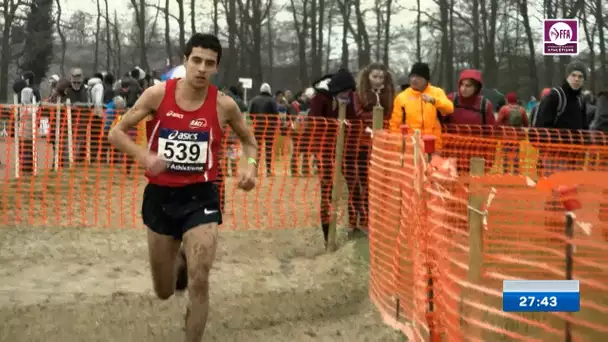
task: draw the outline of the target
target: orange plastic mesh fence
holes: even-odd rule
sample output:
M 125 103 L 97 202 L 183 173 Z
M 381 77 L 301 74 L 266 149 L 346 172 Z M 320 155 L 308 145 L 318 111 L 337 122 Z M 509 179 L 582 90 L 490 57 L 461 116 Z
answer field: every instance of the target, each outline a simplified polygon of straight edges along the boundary
M 604 134 L 585 132 L 568 133 L 548 130 L 502 128 L 447 127 L 447 133 L 442 135 L 443 147 L 431 163 L 425 154 L 423 142 L 411 136 L 381 132 L 374 139 L 370 170 L 370 295 L 388 322 L 401 329 L 412 341 L 500 341 L 504 340 L 535 341 L 563 340 L 567 330 L 575 341 L 602 341 L 608 334 L 608 223 L 608 150 Z M 573 278 L 581 281 L 581 310 L 577 313 L 506 313 L 502 311 L 502 281 L 506 279 L 566 279 L 566 247 L 573 244 Z M 572 211 L 575 223 L 573 237 L 566 235 L 566 204 Z M 557 189 L 572 195 L 560 199 Z
M 0 139 L 0 189 L 0 227 L 11 227 L 16 225 L 125 228 L 142 227 L 140 216 L 142 192 L 146 182 L 141 165 L 136 161 L 113 149 L 107 141 L 107 132 L 118 117 L 109 112 L 102 118 L 95 116 L 91 108 L 52 106 L 2 106 L 1 110 L 5 134 Z M 235 181 L 240 163 L 244 161 L 237 138 L 227 129 L 225 136 L 220 166 L 222 176 L 219 180 L 224 209 L 224 229 L 262 229 L 308 227 L 319 227 L 321 219 L 328 220 L 330 212 L 320 213 L 321 198 L 329 208 L 330 204 L 338 121 L 303 116 L 279 117 L 271 115 L 257 115 L 249 120 L 260 147 L 260 175 L 257 187 L 250 193 L 245 193 L 237 188 Z M 346 134 L 341 200 L 336 208 L 340 225 L 367 225 L 367 200 L 360 189 L 367 186 L 367 162 L 371 145 L 370 135 L 365 130 L 366 124 L 354 121 L 345 126 Z M 145 125 L 143 122 L 132 134 L 141 145 L 146 146 Z M 350 210 L 351 223 L 346 219 Z

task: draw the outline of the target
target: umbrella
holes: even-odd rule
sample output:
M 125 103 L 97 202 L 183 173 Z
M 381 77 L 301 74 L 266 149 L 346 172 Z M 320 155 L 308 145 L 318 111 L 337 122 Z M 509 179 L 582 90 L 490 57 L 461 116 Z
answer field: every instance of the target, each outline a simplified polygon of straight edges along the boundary
M 166 81 L 164 80 L 176 78 L 181 78 L 185 77 L 186 71 L 184 66 L 183 65 L 179 65 L 179 66 L 173 68 L 161 76 L 161 80 Z

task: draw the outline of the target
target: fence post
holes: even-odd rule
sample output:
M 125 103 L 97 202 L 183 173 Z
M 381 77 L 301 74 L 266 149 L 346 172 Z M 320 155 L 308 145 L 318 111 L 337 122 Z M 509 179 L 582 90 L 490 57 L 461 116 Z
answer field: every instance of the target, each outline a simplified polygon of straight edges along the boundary
M 373 107 L 373 120 L 372 129 L 375 130 L 379 130 L 383 129 L 384 123 L 384 110 L 382 106 L 378 105 L 377 105 Z
M 337 249 L 336 237 L 337 219 L 338 219 L 337 212 L 337 208 L 342 189 L 342 183 L 341 179 L 342 175 L 342 167 L 345 133 L 346 104 L 340 100 L 339 105 L 338 126 L 338 134 L 335 155 L 331 199 L 331 213 L 329 225 L 327 251 L 331 252 Z
M 32 165 L 32 175 L 37 175 L 37 143 L 38 133 L 37 116 L 38 106 L 36 103 L 36 99 L 34 95 L 32 102 L 31 114 L 32 128 L 32 142 L 31 149 L 32 149 L 31 153 L 32 161 L 31 159 Z
M 469 196 L 468 211 L 469 250 L 468 271 L 468 282 L 472 284 L 479 282 L 481 276 L 483 261 L 483 222 L 484 216 L 481 211 L 484 200 L 483 196 L 477 193 L 479 187 L 474 185 L 472 180 L 469 191 L 472 194 Z M 473 177 L 483 176 L 485 172 L 485 158 L 474 157 L 470 159 L 470 175 Z M 464 289 L 461 299 L 461 326 L 464 322 L 462 319 L 466 314 L 464 308 L 465 307 L 464 300 L 473 298 L 473 291 L 470 287 Z M 477 333 L 479 328 L 475 328 L 475 332 L 466 332 L 472 338 L 478 338 Z M 482 312 L 478 310 L 480 315 Z
M 560 196 L 561 201 L 565 211 L 566 220 L 565 229 L 566 240 L 565 255 L 565 276 L 566 280 L 573 280 L 573 269 L 574 265 L 573 260 L 574 247 L 571 240 L 574 238 L 574 216 L 572 211 L 578 209 L 582 208 L 581 202 L 576 198 L 577 194 L 577 190 L 575 186 L 560 186 L 557 190 Z M 572 337 L 571 324 L 570 320 L 566 320 L 564 327 L 564 342 L 572 342 Z M 570 317 L 572 317 L 572 313 L 570 312 L 566 314 Z
M 20 177 L 20 138 L 21 122 L 20 117 L 21 115 L 22 105 L 16 102 L 13 113 L 13 118 L 14 125 L 13 123 L 14 143 L 14 169 L 15 179 Z
M 69 163 L 68 164 L 70 168 L 73 166 L 74 158 L 73 139 L 72 120 L 71 103 L 70 99 L 66 99 L 66 113 L 67 135 L 67 140 L 68 159 Z
M 56 106 L 56 110 L 55 125 L 54 129 L 55 133 L 54 140 L 54 169 L 55 171 L 59 170 L 60 162 L 61 164 L 60 157 L 60 152 L 61 146 L 60 135 L 61 129 L 60 131 L 61 119 L 61 112 L 62 108 L 60 100 L 58 100 Z

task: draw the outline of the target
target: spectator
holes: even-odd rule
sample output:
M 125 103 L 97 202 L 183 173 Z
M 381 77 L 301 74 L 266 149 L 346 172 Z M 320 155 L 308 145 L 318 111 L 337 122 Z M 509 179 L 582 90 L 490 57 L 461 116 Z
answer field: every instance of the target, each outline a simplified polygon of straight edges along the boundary
M 47 102 L 50 102 L 50 99 L 53 98 L 56 91 L 56 88 L 58 83 L 60 79 L 58 75 L 54 74 L 49 77 L 48 80 L 50 91 L 49 95 L 47 99 Z
M 299 103 L 294 96 L 291 90 L 286 90 L 284 95 L 286 103 L 288 104 L 289 108 L 288 113 L 296 115 L 300 113 L 300 105 Z
M 585 105 L 581 95 L 582 88 L 587 74 L 587 68 L 582 62 L 574 60 L 567 65 L 566 72 L 566 79 L 562 85 L 554 88 L 541 100 L 537 114 L 535 118 L 534 126 L 542 128 L 552 128 L 576 130 L 583 130 L 588 128 Z
M 104 107 L 103 98 L 104 94 L 103 77 L 102 73 L 97 73 L 87 82 L 89 97 L 89 103 L 93 106 L 89 120 L 89 127 L 91 139 L 90 148 L 92 162 L 96 162 L 100 160 L 102 153 L 102 143 L 104 135 L 103 127 L 104 125 Z
M 375 63 L 368 66 L 360 73 L 356 92 L 354 98 L 355 120 L 351 120 L 348 131 L 345 152 L 345 157 L 348 167 L 353 169 L 352 172 L 344 172 L 349 191 L 349 224 L 350 228 L 362 229 L 367 230 L 368 220 L 368 172 L 371 149 L 371 129 L 373 125 L 373 108 L 380 105 L 383 109 L 383 120 L 390 119 L 395 91 L 392 77 L 387 68 L 381 64 Z M 359 216 L 359 224 L 357 224 L 357 216 Z
M 530 112 L 529 116 L 530 126 L 534 126 L 534 124 L 536 120 L 537 115 L 540 102 L 541 101 L 537 101 L 537 102 Z M 541 92 L 540 100 L 542 100 L 545 96 L 549 94 L 551 90 L 550 88 L 544 88 Z
M 518 104 L 517 94 L 513 92 L 505 94 L 505 99 L 508 103 L 501 108 L 498 113 L 497 124 L 502 126 L 521 127 L 529 127 L 529 121 L 525 108 Z
M 245 102 L 243 101 L 242 97 L 242 93 L 238 87 L 236 86 L 231 86 L 227 89 L 226 90 L 226 94 L 230 96 L 230 97 L 234 99 L 242 113 L 244 113 L 248 112 L 248 108 Z
M 13 90 L 17 95 L 17 103 L 26 104 L 32 104 L 35 98 L 36 103 L 41 101 L 41 97 L 40 92 L 38 88 L 35 84 L 35 75 L 30 71 L 25 71 L 22 75 L 13 85 Z
M 122 78 L 119 85 L 118 91 L 118 95 L 125 99 L 127 108 L 131 108 L 135 103 L 143 91 L 138 81 L 129 74 Z
M 255 139 L 260 143 L 258 160 L 261 162 L 261 144 L 263 141 L 266 166 L 266 175 L 272 176 L 272 153 L 275 137 L 279 128 L 278 117 L 279 112 L 277 104 L 272 95 L 269 83 L 263 83 L 260 88 L 260 94 L 256 96 L 252 99 L 249 111 L 251 118 L 253 122 Z
M 104 92 L 103 95 L 103 103 L 106 105 L 111 102 L 112 102 L 115 96 L 115 91 L 113 87 L 115 82 L 115 80 L 114 76 L 110 73 L 106 73 L 103 77 Z
M 86 89 L 84 85 L 84 77 L 83 72 L 81 68 L 75 68 L 71 70 L 70 77 L 70 86 L 66 89 L 64 101 L 69 99 L 72 104 L 84 104 L 88 103 L 88 95 Z
M 393 132 L 400 132 L 400 125 L 407 124 L 410 130 L 420 129 L 423 135 L 428 134 L 433 135 L 437 137 L 436 146 L 437 151 L 441 149 L 440 135 L 442 130 L 438 115 L 445 116 L 451 115 L 454 110 L 453 104 L 447 97 L 443 90 L 430 84 L 430 69 L 428 64 L 419 62 L 414 64 L 409 75 L 409 81 L 410 87 L 398 94 L 394 101 L 393 109 L 390 121 L 389 129 Z
M 314 84 L 315 94 L 311 99 L 310 106 L 309 117 L 319 117 L 327 119 L 337 119 L 339 112 L 339 102 L 344 103 L 346 107 L 346 118 L 351 119 L 355 118 L 355 114 L 353 97 L 353 93 L 356 89 L 356 84 L 353 76 L 347 69 L 340 69 L 336 74 L 324 76 Z M 333 166 L 335 159 L 333 149 L 329 146 L 335 146 L 338 127 L 337 128 L 337 121 L 319 121 L 311 131 L 312 139 L 317 139 L 318 135 L 324 134 L 325 138 L 323 142 L 316 143 L 313 147 L 318 153 L 319 173 L 321 192 L 320 211 L 322 228 L 326 245 L 327 246 L 329 227 L 329 211 L 331 203 L 331 197 L 333 181 Z M 319 129 L 320 133 L 316 133 L 315 129 Z M 325 126 L 321 126 L 324 122 Z
M 483 84 L 481 71 L 473 69 L 466 69 L 461 72 L 458 82 L 458 92 L 451 93 L 447 96 L 453 103 L 454 109 L 453 113 L 450 117 L 446 117 L 448 123 L 463 125 L 496 125 L 493 109 L 493 104 L 481 94 Z
M 526 110 L 529 114 L 531 112 L 534 107 L 536 107 L 536 106 L 538 102 L 535 96 L 531 96 L 531 97 L 526 106 Z
M 296 93 L 295 97 L 297 104 L 298 109 L 299 107 L 299 113 L 301 114 L 309 111 L 309 106 L 310 96 L 304 91 L 298 91 L 300 92 Z M 314 95 L 314 91 L 313 89 L 313 93 Z

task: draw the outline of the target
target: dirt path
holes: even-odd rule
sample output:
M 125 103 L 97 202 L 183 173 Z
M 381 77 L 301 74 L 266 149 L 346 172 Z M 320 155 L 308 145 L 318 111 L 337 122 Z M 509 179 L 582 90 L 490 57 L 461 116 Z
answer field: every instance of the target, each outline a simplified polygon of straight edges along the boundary
M 58 229 L 2 229 L 0 233 L 0 318 L 0 341 L 21 342 L 67 342 L 86 341 L 123 342 L 181 341 L 186 297 L 176 297 L 164 302 L 153 299 L 143 230 L 122 230 L 118 231 Z M 222 232 L 217 261 L 212 272 L 212 308 L 206 341 L 401 341 L 399 334 L 384 326 L 369 301 L 367 289 L 368 271 L 355 254 L 352 242 L 346 244 L 334 255 L 321 254 L 321 232 L 308 230 Z

